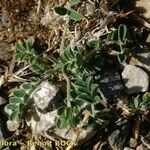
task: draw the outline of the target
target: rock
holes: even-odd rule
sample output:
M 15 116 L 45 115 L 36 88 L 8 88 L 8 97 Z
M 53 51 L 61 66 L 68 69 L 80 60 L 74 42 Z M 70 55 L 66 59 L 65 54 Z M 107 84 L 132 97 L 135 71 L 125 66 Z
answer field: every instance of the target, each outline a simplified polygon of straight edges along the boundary
M 63 105 L 62 101 L 59 96 L 58 96 L 57 96 L 59 89 L 55 86 L 51 84 L 47 81 L 43 81 L 36 90 L 32 93 L 30 102 L 27 107 L 28 108 L 26 113 L 25 116 L 25 120 L 27 124 L 31 129 L 34 136 L 40 135 L 52 128 L 53 128 L 55 124 L 55 120 L 56 120 L 58 116 L 57 113 L 57 108 Z M 72 128 L 70 129 L 67 128 L 63 129 L 58 129 L 54 128 L 53 131 L 54 133 L 60 137 L 72 140 L 77 138 L 76 130 Z M 85 129 L 81 130 L 80 134 L 79 139 L 85 138 L 87 135 L 93 128 L 88 128 L 90 129 Z
M 40 135 L 42 133 L 47 131 L 54 126 L 56 117 L 57 117 L 57 111 L 54 111 L 46 113 L 42 113 L 40 112 L 36 109 L 35 111 L 28 110 L 27 114 L 25 116 L 25 120 L 28 126 L 31 128 L 33 135 Z
M 89 17 L 90 16 L 94 15 L 96 9 L 95 5 L 87 3 L 86 4 L 86 12 L 85 16 Z
M 46 80 L 47 81 L 43 81 L 35 90 L 32 94 L 30 98 L 34 100 L 34 105 L 36 105 L 41 111 L 45 111 L 46 112 L 55 110 L 61 106 L 63 105 L 62 101 L 60 97 L 59 90 L 56 86 L 50 83 Z
M 150 19 L 150 8 L 149 10 L 150 6 L 150 1 L 148 0 L 139 0 L 137 1 L 136 2 L 136 8 L 137 12 L 141 13 L 139 14 L 143 13 L 142 14 L 145 18 Z
M 54 126 L 56 117 L 57 117 L 57 108 L 59 108 L 63 103 L 62 104 L 63 100 L 60 97 L 59 93 L 59 89 L 54 85 L 50 83 L 46 80 L 47 81 L 43 81 L 35 90 L 30 97 L 30 102 L 27 107 L 28 107 L 27 111 L 25 115 L 25 119 L 27 123 L 28 126 L 31 127 L 33 134 L 39 134 L 43 132 L 44 131 L 46 131 Z
M 110 99 L 115 98 L 121 95 L 121 91 L 125 88 L 124 87 L 122 83 L 121 78 L 118 72 L 114 71 L 114 69 L 104 69 L 106 70 L 102 70 L 99 75 L 96 75 L 95 78 L 97 84 L 98 82 L 101 91 L 105 97 L 105 98 Z
M 120 120 L 119 120 L 115 123 L 110 124 L 107 129 L 108 137 L 108 139 L 109 143 L 113 150 L 123 150 L 125 146 L 127 146 L 128 143 L 130 138 L 131 130 L 132 130 L 131 128 L 131 124 L 130 120 L 124 119 Z
M 136 150 L 150 150 L 142 144 L 138 145 L 140 146 L 137 146 Z
M 135 2 L 136 4 L 135 5 L 136 6 L 135 9 L 137 14 L 139 14 L 138 17 L 139 18 L 139 16 L 142 16 L 142 17 L 140 17 L 141 18 L 141 20 L 146 27 L 150 28 L 150 25 L 149 22 L 148 22 L 150 18 L 150 9 L 149 8 L 150 8 L 150 1 L 149 0 L 136 0 L 136 2 Z M 146 18 L 146 20 L 148 20 L 148 21 L 145 21 L 145 19 L 143 19 L 143 17 Z
M 148 91 L 149 83 L 149 77 L 147 73 L 143 70 L 140 68 L 133 65 L 126 65 L 122 73 L 122 78 L 124 81 L 126 88 L 127 86 L 126 92 L 127 94 L 131 94 L 140 92 L 144 92 Z
M 149 71 L 150 74 L 150 52 L 146 52 L 140 53 L 139 51 L 139 53 L 136 51 L 135 51 L 129 62 L 129 64 L 130 64 L 134 65 L 139 66 L 146 69 L 148 71 Z
M 134 149 L 127 147 L 126 147 L 122 150 L 134 150 Z
M 139 61 L 143 64 L 144 68 L 146 68 L 149 72 L 150 70 L 150 52 L 144 52 L 146 53 L 141 53 L 137 54 L 137 57 Z

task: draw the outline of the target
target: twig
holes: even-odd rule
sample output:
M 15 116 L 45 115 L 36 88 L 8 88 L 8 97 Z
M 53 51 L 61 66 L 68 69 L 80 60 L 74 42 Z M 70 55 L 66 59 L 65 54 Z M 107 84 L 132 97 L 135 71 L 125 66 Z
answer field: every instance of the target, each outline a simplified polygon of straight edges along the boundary
M 16 54 L 16 49 L 14 49 L 14 52 L 12 61 L 9 68 L 9 73 L 12 74 L 15 66 Z
M 29 68 L 30 67 L 32 66 L 30 65 L 28 65 L 23 68 L 14 73 L 14 75 L 16 75 L 17 76 L 25 70 Z
M 80 128 L 81 128 L 85 125 L 86 125 L 88 121 L 90 116 L 91 116 L 91 112 L 87 110 L 84 110 L 83 115 L 84 113 L 84 118 L 83 119 L 80 123 Z
M 59 5 L 62 6 L 66 5 L 66 4 L 68 0 L 63 0 L 61 4 Z
M 41 5 L 41 0 L 38 0 L 37 13 L 38 16 L 40 11 Z
M 22 82 L 26 82 L 27 80 L 28 79 L 24 79 L 19 77 L 14 74 L 8 79 L 8 82 L 19 82 L 17 81 Z
M 50 51 L 51 43 L 52 36 L 54 35 L 54 28 L 53 28 L 49 36 L 48 41 L 48 47 L 47 52 L 49 52 Z

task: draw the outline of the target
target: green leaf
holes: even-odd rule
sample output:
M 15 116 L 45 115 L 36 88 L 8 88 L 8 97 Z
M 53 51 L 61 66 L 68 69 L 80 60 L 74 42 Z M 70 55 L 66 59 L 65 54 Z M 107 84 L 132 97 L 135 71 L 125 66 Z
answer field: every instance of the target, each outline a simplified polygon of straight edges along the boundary
M 73 125 L 76 124 L 76 121 L 74 116 L 70 116 L 72 117 L 69 117 L 69 125 Z
M 40 81 L 40 79 L 36 77 L 32 77 L 30 78 L 31 82 L 35 82 L 36 83 Z
M 25 42 L 26 50 L 29 52 L 31 52 L 32 47 L 31 43 L 27 42 Z
M 8 104 L 7 107 L 9 109 L 14 110 L 18 109 L 18 105 L 14 104 Z
M 150 93 L 145 93 L 142 98 L 144 100 L 142 101 L 146 103 L 150 102 Z
M 77 59 L 76 62 L 77 65 L 82 65 L 82 64 L 84 60 L 82 55 L 78 53 L 77 52 L 76 59 Z
M 19 106 L 19 111 L 21 115 L 23 113 L 24 105 L 25 104 L 20 103 Z
M 71 51 L 67 50 L 63 53 L 62 59 L 66 61 L 70 60 L 69 54 L 70 52 Z
M 26 93 L 25 94 L 25 90 L 22 90 L 18 89 L 20 90 L 15 90 L 13 94 L 14 94 L 14 97 L 19 97 L 19 98 L 23 97 Z
M 77 99 L 85 100 L 89 102 L 92 102 L 93 100 L 93 98 L 87 94 L 85 93 L 80 94 L 78 97 L 77 95 Z
M 76 106 L 74 106 L 73 109 L 73 114 L 78 114 L 80 112 L 80 108 L 79 108 Z
M 82 14 L 74 10 L 75 9 L 70 9 L 69 12 L 68 16 L 69 14 L 70 18 L 76 21 L 79 21 L 83 19 L 84 17 Z
M 23 83 L 22 85 L 23 89 L 27 90 L 31 90 L 32 89 L 32 85 L 29 83 Z
M 16 97 L 11 97 L 9 100 L 10 103 L 21 103 L 21 99 Z
M 65 64 L 61 66 L 62 72 L 64 71 L 65 72 L 68 68 L 68 63 L 65 63 Z
M 91 87 L 91 94 L 92 96 L 96 94 L 98 87 L 98 85 L 96 84 L 92 84 Z
M 9 117 L 9 120 L 13 121 L 11 120 L 17 120 L 18 118 L 18 111 L 14 111 L 14 113 L 13 111 Z
M 31 95 L 25 94 L 23 98 L 25 104 L 27 104 L 30 96 Z
M 127 33 L 127 27 L 126 26 L 121 24 L 120 26 L 119 24 L 118 33 L 118 40 L 123 43 L 125 42 Z
M 86 83 L 81 79 L 79 79 L 73 83 L 76 85 L 81 86 L 82 86 L 86 87 Z
M 60 116 L 61 115 L 65 112 L 65 108 L 67 108 L 63 106 L 61 107 L 57 110 L 57 114 Z
M 24 51 L 19 51 L 16 55 L 16 59 L 20 61 L 23 61 L 26 57 L 26 55 Z
M 91 92 L 89 88 L 88 87 L 84 87 L 78 86 L 75 88 L 79 91 L 78 92 L 82 93 L 86 93 L 91 94 Z
M 71 6 L 77 5 L 79 2 L 80 4 L 80 0 L 71 0 L 69 1 Z
M 54 9 L 56 13 L 63 16 L 67 14 L 68 12 L 68 10 L 66 8 L 62 7 L 55 7 Z
M 56 122 L 56 127 L 60 129 L 61 129 L 65 128 L 69 126 L 69 119 L 66 120 L 66 118 L 61 119 L 59 118 Z
M 118 60 L 120 64 L 122 64 L 126 61 L 127 57 L 125 53 L 119 53 L 121 54 L 117 55 Z
M 15 46 L 18 50 L 25 51 L 26 51 L 26 49 L 23 45 L 23 43 L 19 42 L 17 42 Z
M 96 50 L 100 48 L 100 44 L 98 40 L 93 40 L 89 42 L 89 46 L 94 49 L 96 49 Z
M 56 122 L 56 128 L 59 128 L 60 130 L 61 126 L 61 120 L 59 118 Z
M 113 32 L 109 33 L 107 36 L 107 40 L 108 42 L 113 41 L 114 41 L 114 39 L 115 33 Z
M 74 56 L 75 50 L 72 50 L 71 48 L 70 53 L 70 58 L 74 58 Z
M 95 103 L 96 102 L 100 102 L 101 99 L 97 94 L 94 98 Z
M 68 117 L 72 114 L 72 108 L 68 107 L 67 106 L 64 113 L 65 117 L 69 118 Z
M 69 68 L 72 72 L 75 68 L 76 70 L 75 62 L 76 61 L 71 61 L 73 62 L 69 64 Z
M 137 98 L 134 99 L 134 104 L 135 108 L 138 108 L 139 104 L 139 99 Z
M 91 88 L 91 84 L 92 78 L 90 75 L 88 78 L 87 76 L 86 83 L 88 88 Z
M 35 65 L 34 63 L 32 67 L 34 69 L 38 72 L 38 71 L 42 71 L 43 70 L 44 72 L 44 68 L 45 69 L 43 64 L 42 64 L 37 61 Z
M 100 110 L 101 109 L 100 104 L 100 102 L 96 103 L 94 103 L 94 109 L 96 110 Z
M 70 95 L 74 100 L 77 96 L 77 93 L 75 91 L 71 91 L 70 94 Z
M 34 65 L 33 64 L 32 68 L 34 71 L 38 73 L 41 72 L 41 68 L 38 68 L 40 67 L 36 65 L 38 64 Z

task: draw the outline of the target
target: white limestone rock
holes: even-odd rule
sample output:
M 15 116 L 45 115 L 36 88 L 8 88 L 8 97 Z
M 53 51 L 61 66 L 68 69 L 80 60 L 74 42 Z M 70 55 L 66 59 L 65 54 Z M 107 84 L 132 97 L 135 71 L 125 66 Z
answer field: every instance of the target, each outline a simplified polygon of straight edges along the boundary
M 58 94 L 59 90 L 56 86 L 50 83 L 46 80 L 45 80 L 36 88 L 30 97 L 30 100 L 28 106 L 27 111 L 25 115 L 25 119 L 28 126 L 32 129 L 32 133 L 38 135 L 36 134 L 40 134 L 43 132 L 48 130 L 54 126 L 56 117 L 57 117 L 57 108 L 61 106 L 62 105 L 61 100 Z
M 143 70 L 140 68 L 133 65 L 126 65 L 122 73 L 122 78 L 124 82 L 127 89 L 126 88 L 126 92 L 127 94 L 131 94 L 140 92 L 144 92 L 148 91 L 149 83 L 149 77 L 147 73 Z
M 37 109 L 33 112 L 28 112 L 25 117 L 26 122 L 29 127 L 31 128 L 33 135 L 38 135 L 42 134 L 42 133 L 47 131 L 54 126 L 56 117 L 57 117 L 57 111 L 54 111 L 46 113 L 42 113 L 37 110 Z
M 56 102 L 58 98 L 57 99 L 57 95 L 59 91 L 59 90 L 56 86 L 50 83 L 46 80 L 42 82 L 35 90 L 32 94 L 30 98 L 33 99 L 34 103 L 37 107 L 43 111 L 48 111 L 48 110 L 50 111 L 55 110 L 55 107 L 58 107 L 54 105 L 59 105 L 59 103 L 56 104 Z

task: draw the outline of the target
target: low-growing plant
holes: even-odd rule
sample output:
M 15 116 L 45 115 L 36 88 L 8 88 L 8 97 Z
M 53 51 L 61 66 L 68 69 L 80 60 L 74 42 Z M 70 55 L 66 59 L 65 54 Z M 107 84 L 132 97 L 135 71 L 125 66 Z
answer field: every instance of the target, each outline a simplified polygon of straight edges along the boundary
M 142 99 L 138 96 L 135 98 L 133 100 L 130 104 L 131 111 L 134 113 L 137 113 L 141 111 L 145 111 L 150 110 L 150 93 L 146 92 L 148 93 L 145 93 L 142 98 Z
M 52 53 L 49 64 L 48 58 L 43 57 L 43 55 L 38 53 L 34 48 L 33 43 L 28 40 L 23 43 L 18 41 L 16 44 L 16 50 L 17 48 L 16 58 L 18 61 L 23 62 L 29 64 L 34 72 L 40 78 L 31 78 L 30 82 L 26 82 L 20 85 L 18 89 L 13 92 L 13 96 L 9 98 L 9 103 L 6 107 L 12 111 L 9 117 L 10 120 L 16 120 L 20 122 L 23 118 L 24 108 L 28 103 L 30 96 L 36 87 L 40 84 L 43 79 L 50 79 L 52 83 L 54 78 L 58 79 L 60 74 L 63 78 L 59 79 L 60 83 L 66 81 L 66 90 L 64 100 L 64 106 L 58 108 L 58 117 L 56 120 L 56 128 L 66 128 L 70 126 L 75 126 L 82 121 L 83 117 L 83 113 L 86 109 L 90 113 L 90 117 L 94 122 L 98 122 L 101 116 L 109 111 L 109 110 L 101 106 L 101 94 L 100 89 L 98 84 L 94 83 L 93 78 L 91 73 L 94 69 L 98 70 L 102 66 L 102 62 L 92 64 L 92 67 L 89 65 L 88 54 L 82 52 L 78 47 L 72 48 L 65 48 L 65 38 L 67 30 L 69 30 L 69 21 L 70 19 L 78 21 L 84 18 L 79 12 L 75 11 L 72 7 L 80 3 L 80 0 L 69 0 L 69 6 L 65 7 L 55 7 L 54 9 L 57 14 L 67 17 L 66 21 L 64 25 L 59 55 L 54 57 Z M 119 63 L 125 62 L 126 58 L 125 50 L 126 46 L 127 39 L 126 35 L 127 33 L 127 29 L 125 25 L 120 25 L 117 31 L 112 33 L 108 34 L 107 39 L 103 41 L 94 40 L 89 42 L 89 46 L 92 47 L 92 51 L 94 55 L 98 55 L 101 48 L 107 44 L 111 44 L 116 43 L 119 45 L 121 51 L 118 56 Z
M 121 26 L 120 24 L 117 30 L 112 32 L 107 35 L 107 39 L 105 40 L 105 44 L 107 45 L 111 44 L 115 44 L 119 45 L 120 51 L 117 56 L 119 63 L 121 63 L 121 64 L 125 62 L 127 58 L 127 51 L 126 53 L 127 47 L 127 40 L 128 42 L 127 37 L 127 29 L 126 25 L 121 24 Z
M 24 109 L 27 104 L 31 94 L 34 90 L 44 78 L 45 79 L 52 75 L 48 75 L 48 77 L 46 73 L 49 69 L 52 74 L 58 78 L 59 74 L 63 76 L 66 81 L 66 98 L 64 98 L 65 106 L 58 108 L 58 118 L 56 121 L 56 127 L 60 128 L 64 128 L 75 125 L 80 122 L 83 118 L 81 117 L 84 110 L 88 109 L 91 114 L 90 117 L 94 119 L 98 118 L 98 113 L 103 113 L 102 109 L 99 107 L 101 99 L 100 96 L 100 90 L 98 85 L 93 82 L 92 76 L 89 72 L 88 67 L 86 64 L 85 57 L 82 53 L 77 47 L 73 49 L 67 49 L 53 62 L 51 66 L 46 66 L 46 64 L 41 61 L 43 68 L 39 69 L 34 69 L 34 66 L 39 65 L 37 60 L 41 58 L 34 49 L 32 44 L 26 41 L 28 43 L 17 43 L 16 46 L 17 50 L 16 57 L 17 60 L 30 64 L 36 74 L 37 73 L 39 76 L 39 78 L 31 78 L 30 82 L 22 83 L 19 88 L 13 92 L 13 96 L 9 98 L 9 103 L 6 107 L 12 111 L 9 117 L 10 120 L 16 120 L 20 122 L 23 118 Z M 84 105 L 87 107 L 83 107 Z

